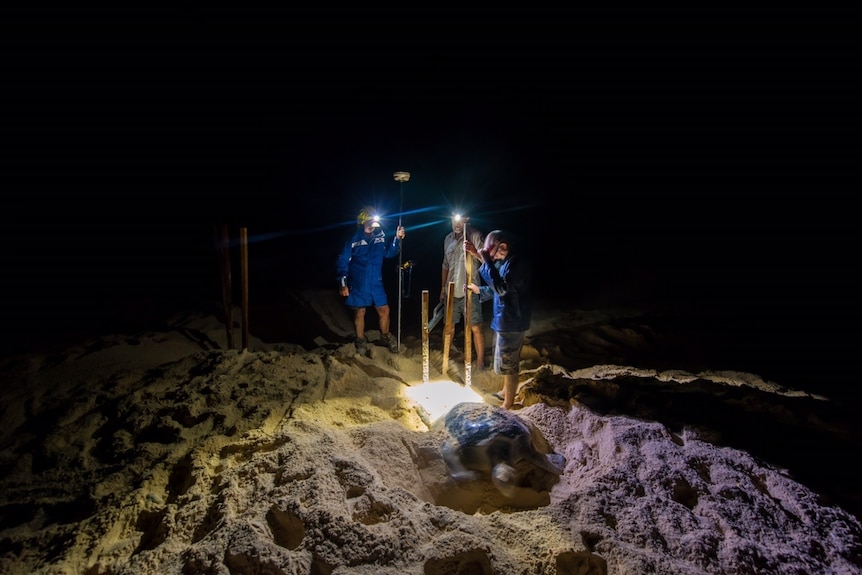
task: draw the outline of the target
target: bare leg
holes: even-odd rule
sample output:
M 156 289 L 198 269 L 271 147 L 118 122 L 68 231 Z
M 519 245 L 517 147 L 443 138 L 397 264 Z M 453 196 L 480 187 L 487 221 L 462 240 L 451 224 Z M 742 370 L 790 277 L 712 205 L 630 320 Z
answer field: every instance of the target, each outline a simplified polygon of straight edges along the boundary
M 364 338 L 366 308 L 358 308 L 354 310 L 354 323 L 355 333 L 356 337 L 360 339 Z
M 484 351 L 485 345 L 483 327 L 480 323 L 480 325 L 471 325 L 472 334 L 472 338 L 476 355 L 476 366 L 480 369 L 484 368 Z
M 507 375 L 503 375 L 503 395 L 504 399 L 502 407 L 507 410 L 511 409 L 514 403 L 515 395 L 517 390 L 518 378 L 518 374 Z
M 378 313 L 379 319 L 379 324 L 380 330 L 382 334 L 388 334 L 390 330 L 390 307 L 388 304 L 386 305 L 375 307 Z

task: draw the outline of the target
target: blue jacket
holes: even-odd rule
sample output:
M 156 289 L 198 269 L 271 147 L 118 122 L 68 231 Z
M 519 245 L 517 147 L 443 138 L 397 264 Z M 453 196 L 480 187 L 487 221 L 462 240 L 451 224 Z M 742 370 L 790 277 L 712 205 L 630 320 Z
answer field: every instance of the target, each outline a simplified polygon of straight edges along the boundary
M 529 261 L 520 257 L 516 254 L 513 254 L 501 262 L 492 263 L 484 262 L 479 269 L 479 273 L 482 277 L 486 285 L 480 287 L 480 298 L 483 302 L 493 296 L 493 318 L 491 324 L 491 329 L 496 332 L 516 332 L 527 331 L 530 326 L 532 310 L 531 285 L 531 267 Z
M 400 253 L 401 241 L 396 235 L 390 242 L 382 228 L 376 228 L 370 236 L 366 236 L 364 227 L 360 226 L 345 244 L 337 260 L 336 266 L 339 285 L 347 285 L 350 291 L 345 303 L 351 307 L 381 306 L 388 304 L 383 282 L 382 269 L 383 260 L 394 257 Z

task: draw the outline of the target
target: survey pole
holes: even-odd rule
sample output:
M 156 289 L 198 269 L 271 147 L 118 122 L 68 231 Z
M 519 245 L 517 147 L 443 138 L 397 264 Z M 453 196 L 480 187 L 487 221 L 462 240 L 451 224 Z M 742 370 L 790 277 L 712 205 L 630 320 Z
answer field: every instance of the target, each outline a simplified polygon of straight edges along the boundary
M 402 288 L 403 266 L 403 249 L 404 245 L 402 239 L 399 251 L 398 280 L 398 307 L 397 330 L 397 343 L 398 353 L 400 349 L 402 326 Z M 403 191 L 404 183 L 410 180 L 410 172 L 398 171 L 393 173 L 393 177 L 400 185 L 400 202 L 399 219 L 398 228 L 402 227 L 402 216 L 404 208 Z

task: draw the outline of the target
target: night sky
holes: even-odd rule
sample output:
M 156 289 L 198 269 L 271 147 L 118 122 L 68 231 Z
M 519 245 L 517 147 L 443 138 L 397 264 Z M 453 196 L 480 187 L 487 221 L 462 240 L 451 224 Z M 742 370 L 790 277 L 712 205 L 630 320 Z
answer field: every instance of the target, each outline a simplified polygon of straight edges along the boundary
M 721 317 L 726 341 L 735 341 L 806 377 L 847 377 L 858 348 L 858 248 L 855 193 L 858 188 L 859 76 L 848 46 L 857 41 L 840 14 L 807 14 L 786 5 L 781 11 L 683 13 L 648 6 L 608 8 L 607 14 L 569 6 L 564 14 L 523 7 L 445 14 L 415 6 L 406 16 L 334 9 L 323 15 L 279 12 L 239 13 L 230 5 L 189 8 L 83 8 L 71 6 L 4 18 L 5 83 L 2 235 L 7 349 L 20 348 L 40 338 L 116 316 L 117 306 L 131 314 L 141 298 L 183 304 L 219 297 L 213 226 L 249 229 L 252 297 L 283 297 L 286 289 L 335 289 L 334 261 L 363 204 L 374 205 L 409 229 L 403 259 L 414 262 L 411 301 L 425 288 L 437 294 L 442 241 L 452 210 L 462 210 L 485 232 L 501 227 L 516 233 L 534 262 L 537 297 L 566 299 L 573 308 L 645 302 L 687 308 L 693 319 Z M 412 173 L 403 188 L 391 178 L 394 170 Z

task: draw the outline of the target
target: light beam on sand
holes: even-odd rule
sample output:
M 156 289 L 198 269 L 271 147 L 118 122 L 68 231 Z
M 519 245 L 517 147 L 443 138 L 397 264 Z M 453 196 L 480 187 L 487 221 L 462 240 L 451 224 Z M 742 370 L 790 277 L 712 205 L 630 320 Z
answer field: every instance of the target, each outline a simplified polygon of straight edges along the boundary
M 434 421 L 446 413 L 457 404 L 463 402 L 483 402 L 483 397 L 470 387 L 449 380 L 441 380 L 417 384 L 406 389 L 405 394 L 422 408 L 428 415 L 430 422 Z

